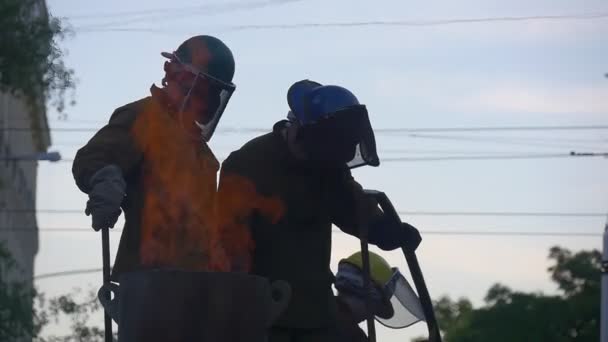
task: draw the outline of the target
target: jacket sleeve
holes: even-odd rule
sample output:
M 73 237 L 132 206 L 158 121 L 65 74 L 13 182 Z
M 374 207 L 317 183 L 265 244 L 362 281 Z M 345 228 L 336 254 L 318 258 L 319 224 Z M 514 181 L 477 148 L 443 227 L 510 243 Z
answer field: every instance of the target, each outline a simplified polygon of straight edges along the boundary
M 90 190 L 89 182 L 93 174 L 104 166 L 113 164 L 120 168 L 125 178 L 129 175 L 142 158 L 142 154 L 136 146 L 131 133 L 131 127 L 135 121 L 136 113 L 128 108 L 121 108 L 114 112 L 108 124 L 99 130 L 86 145 L 79 149 L 75 157 L 72 168 L 72 172 L 77 185 L 81 191 L 88 193 Z
M 332 221 L 339 228 L 346 233 L 355 236 L 359 237 L 359 226 L 362 224 L 372 224 L 382 218 L 383 214 L 379 207 L 377 202 L 370 196 L 366 195 L 363 188 L 352 176 L 349 170 L 346 170 L 335 178 L 330 193 L 330 205 Z

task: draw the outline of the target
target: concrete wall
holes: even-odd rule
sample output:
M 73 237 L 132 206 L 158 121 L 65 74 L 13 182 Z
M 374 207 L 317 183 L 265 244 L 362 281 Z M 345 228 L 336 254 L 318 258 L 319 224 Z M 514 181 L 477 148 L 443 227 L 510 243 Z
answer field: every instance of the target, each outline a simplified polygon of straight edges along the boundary
M 0 93 L 0 240 L 8 249 L 17 264 L 17 270 L 8 275 L 8 281 L 14 280 L 21 281 L 33 287 L 34 261 L 39 248 L 38 230 L 36 219 L 36 184 L 38 163 L 31 156 L 41 152 L 45 152 L 50 144 L 50 137 L 48 123 L 45 110 L 32 113 L 30 108 L 23 99 L 4 93 Z M 32 16 L 48 16 L 45 0 L 40 0 Z M 27 342 L 32 340 L 25 338 L 15 342 Z M 30 156 L 30 160 L 24 160 L 23 156 Z M 42 104 L 44 99 L 38 99 Z M 33 131 L 32 127 L 39 128 Z
M 32 279 L 34 272 L 34 259 L 38 249 L 38 237 L 35 207 L 37 161 L 18 159 L 20 158 L 40 152 L 35 144 L 34 135 L 38 134 L 46 148 L 49 144 L 48 133 L 34 132 L 29 129 L 32 118 L 26 104 L 21 100 L 13 96 L 0 93 L 0 241 L 3 241 L 18 263 L 20 271 L 13 276 L 23 280 Z M 48 131 L 46 118 L 42 121 L 44 130 Z

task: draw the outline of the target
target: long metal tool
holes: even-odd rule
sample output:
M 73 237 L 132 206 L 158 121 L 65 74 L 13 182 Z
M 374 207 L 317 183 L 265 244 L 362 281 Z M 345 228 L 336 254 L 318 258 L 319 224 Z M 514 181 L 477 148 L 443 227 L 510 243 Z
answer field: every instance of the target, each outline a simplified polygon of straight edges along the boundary
M 368 241 L 368 232 L 367 225 L 362 225 L 359 238 L 360 239 L 362 259 L 363 266 L 364 282 L 364 287 L 367 294 L 365 302 L 366 306 L 367 315 L 366 319 L 367 323 L 367 329 L 368 341 L 372 342 L 376 342 L 375 319 L 374 314 L 372 306 L 372 296 L 371 298 L 372 286 L 370 268 L 369 254 Z
M 357 219 L 362 259 L 364 288 L 367 295 L 365 299 L 365 303 L 368 340 L 370 342 L 376 342 L 375 317 L 373 310 L 372 297 L 371 298 L 372 290 L 372 286 L 369 255 L 368 237 L 369 235 L 369 223 L 363 212 L 362 208 L 364 204 L 360 202 L 356 204 L 360 209 L 357 210 L 355 214 Z
M 403 245 L 402 250 L 407 263 L 417 291 L 424 314 L 429 334 L 429 342 L 441 342 L 442 340 L 433 307 L 431 298 L 426 285 L 415 251 L 409 250 Z M 396 222 L 401 223 L 401 220 L 397 212 L 387 196 L 383 192 L 371 190 L 366 190 L 367 193 L 373 195 L 383 211 L 385 215 L 392 218 Z
M 600 342 L 608 342 L 608 220 L 605 226 L 603 237 L 603 248 L 601 268 L 601 298 L 600 321 Z
M 110 258 L 109 235 L 109 228 L 101 228 L 102 242 L 102 249 L 103 271 L 103 282 L 104 286 L 108 286 L 110 282 Z M 104 307 L 104 324 L 105 342 L 113 342 L 112 324 L 112 320 L 107 310 Z M 111 295 L 110 291 L 106 291 L 105 295 L 107 300 L 110 301 Z

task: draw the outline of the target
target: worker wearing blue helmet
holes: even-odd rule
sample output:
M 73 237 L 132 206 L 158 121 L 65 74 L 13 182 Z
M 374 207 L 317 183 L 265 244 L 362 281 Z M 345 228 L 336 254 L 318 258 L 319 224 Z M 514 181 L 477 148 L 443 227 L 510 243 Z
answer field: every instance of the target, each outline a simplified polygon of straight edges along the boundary
M 285 280 L 290 284 L 292 292 L 289 307 L 270 330 L 269 342 L 313 341 L 317 342 L 337 340 L 336 315 L 336 301 L 331 288 L 334 278 L 329 266 L 331 253 L 332 223 L 349 235 L 358 236 L 360 222 L 369 222 L 369 242 L 389 251 L 407 244 L 414 251 L 421 239 L 417 229 L 407 224 L 391 226 L 374 200 L 365 195 L 362 187 L 353 179 L 350 169 L 364 165 L 379 166 L 373 132 L 365 105 L 361 104 L 353 93 L 344 87 L 320 84 L 309 80 L 302 80 L 292 85 L 287 92 L 287 102 L 290 109 L 286 119 L 275 123 L 272 132 L 255 138 L 233 153 L 224 161 L 220 175 L 218 198 L 219 208 L 229 208 L 237 202 L 241 205 L 233 212 L 235 222 L 242 223 L 240 235 L 237 228 L 224 226 L 220 230 L 226 254 L 233 263 L 233 271 L 245 271 L 274 280 Z M 278 199 L 282 207 L 281 214 L 270 219 L 260 214 L 259 201 L 236 201 L 247 196 L 244 192 L 252 188 L 260 195 Z M 243 244 L 243 236 L 250 240 Z

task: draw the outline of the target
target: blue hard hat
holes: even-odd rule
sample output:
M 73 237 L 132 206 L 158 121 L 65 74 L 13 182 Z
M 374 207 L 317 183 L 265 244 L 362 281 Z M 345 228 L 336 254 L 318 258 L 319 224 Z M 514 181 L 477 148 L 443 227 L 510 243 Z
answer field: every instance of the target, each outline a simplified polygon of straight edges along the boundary
M 288 104 L 292 114 L 292 119 L 295 118 L 300 124 L 305 125 L 310 124 L 341 110 L 360 104 L 358 100 L 354 94 L 346 88 L 334 85 L 322 85 L 316 82 L 308 80 L 303 80 L 293 84 L 289 89 L 287 95 Z

